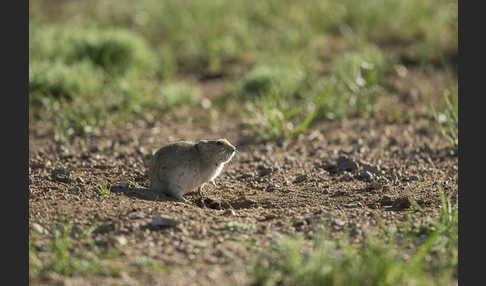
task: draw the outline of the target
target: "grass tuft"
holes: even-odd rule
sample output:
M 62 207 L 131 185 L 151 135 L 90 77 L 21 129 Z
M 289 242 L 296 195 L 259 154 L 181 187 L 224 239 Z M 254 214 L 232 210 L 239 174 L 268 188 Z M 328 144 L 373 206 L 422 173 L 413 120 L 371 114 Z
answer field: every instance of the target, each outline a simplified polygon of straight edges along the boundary
M 376 110 L 377 99 L 382 92 L 381 82 L 386 71 L 386 66 L 382 52 L 374 46 L 368 46 L 356 51 L 343 53 L 332 62 L 330 77 L 324 78 L 318 76 L 308 63 L 303 62 L 290 72 L 283 70 L 276 72 L 266 67 L 258 68 L 253 71 L 246 77 L 240 90 L 235 93 L 237 99 L 246 101 L 244 115 L 252 131 L 258 136 L 266 140 L 292 137 L 301 133 L 310 127 L 313 123 L 323 119 L 342 117 L 353 117 L 373 114 Z M 241 94 L 253 94 L 252 99 L 242 98 Z
M 450 89 L 446 89 L 443 93 L 442 100 L 439 104 L 439 108 L 435 109 L 433 105 L 430 106 L 432 111 L 433 116 L 438 125 L 441 132 L 450 142 L 456 149 L 459 143 L 458 140 L 458 96 L 453 94 Z
M 111 193 L 111 185 L 109 185 L 106 183 L 100 183 L 99 187 L 101 195 L 104 196 L 109 196 Z
M 71 224 L 67 223 L 61 223 L 55 230 L 53 235 L 49 240 L 47 244 L 40 248 L 41 250 L 37 250 L 35 237 L 31 232 L 29 235 L 29 273 L 30 278 L 43 277 L 47 277 L 53 273 L 65 276 L 96 275 L 100 275 L 119 276 L 120 270 L 112 265 L 108 265 L 100 258 L 103 252 L 97 248 L 92 240 L 87 239 L 87 237 L 81 238 L 82 235 L 77 238 L 83 240 L 84 244 L 73 238 L 73 229 Z M 80 252 L 80 247 L 85 249 Z M 110 258 L 113 259 L 118 258 L 115 256 Z
M 449 199 L 445 197 L 440 187 L 438 191 L 442 204 L 437 218 L 433 219 L 429 217 L 429 222 L 419 226 L 429 231 L 417 233 L 411 228 L 406 226 L 405 232 L 387 231 L 383 233 L 370 230 L 362 243 L 358 244 L 350 242 L 347 237 L 343 236 L 332 238 L 324 231 L 312 242 L 312 246 L 308 247 L 306 241 L 298 237 L 285 236 L 269 249 L 260 252 L 251 263 L 250 273 L 253 280 L 253 285 L 339 285 L 449 285 L 457 281 L 458 219 L 458 211 L 457 204 L 452 204 Z M 388 230 L 392 229 L 387 225 Z
M 115 75 L 124 73 L 132 69 L 137 69 L 142 72 L 150 72 L 156 70 L 156 57 L 145 40 L 136 34 L 130 31 L 122 29 L 95 29 L 53 25 L 51 26 L 44 26 L 37 28 L 29 40 L 30 48 L 30 53 L 29 57 L 32 63 L 38 60 L 61 61 L 69 65 L 79 62 L 87 61 L 109 73 Z

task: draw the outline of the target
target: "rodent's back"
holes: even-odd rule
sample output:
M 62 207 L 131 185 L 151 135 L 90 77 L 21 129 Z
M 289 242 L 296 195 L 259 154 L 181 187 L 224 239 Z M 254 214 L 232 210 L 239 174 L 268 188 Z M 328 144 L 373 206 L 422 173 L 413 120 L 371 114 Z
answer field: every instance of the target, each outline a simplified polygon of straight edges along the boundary
M 193 143 L 189 142 L 180 142 L 176 143 L 170 144 L 161 148 L 154 154 L 150 170 L 150 176 L 155 179 L 166 181 L 169 174 L 176 169 L 185 168 L 189 168 L 195 164 L 199 164 L 198 159 L 198 155 Z

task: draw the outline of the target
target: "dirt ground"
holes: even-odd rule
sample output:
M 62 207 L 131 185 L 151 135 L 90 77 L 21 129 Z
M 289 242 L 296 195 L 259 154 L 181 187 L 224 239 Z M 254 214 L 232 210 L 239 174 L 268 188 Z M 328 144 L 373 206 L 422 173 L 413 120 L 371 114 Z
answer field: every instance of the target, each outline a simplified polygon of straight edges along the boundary
M 315 237 L 320 220 L 329 220 L 331 230 L 349 228 L 354 239 L 359 240 L 370 226 L 381 220 L 385 225 L 405 220 L 412 199 L 417 201 L 427 214 L 434 214 L 441 204 L 435 187 L 442 184 L 447 195 L 457 198 L 458 157 L 456 152 L 433 124 L 423 116 L 421 101 L 408 92 L 396 106 L 418 113 L 412 123 L 396 123 L 379 114 L 372 118 L 323 121 L 294 139 L 261 143 L 242 133 L 243 122 L 223 113 L 194 112 L 189 119 L 187 110 L 182 109 L 151 122 L 135 122 L 125 129 L 111 130 L 99 135 L 73 139 L 65 143 L 56 143 L 49 137 L 30 130 L 29 180 L 29 226 L 37 225 L 37 237 L 42 240 L 50 237 L 56 225 L 63 217 L 69 219 L 75 230 L 96 226 L 90 234 L 98 245 L 121 245 L 121 256 L 115 260 L 118 267 L 139 265 L 141 258 L 147 264 L 168 266 L 171 271 L 144 267 L 122 273 L 119 277 L 96 276 L 67 278 L 60 276 L 32 280 L 30 284 L 99 285 L 230 285 L 249 282 L 245 272 L 245 263 L 250 256 L 249 244 L 266 247 L 276 234 L 300 233 L 307 238 Z M 204 198 L 197 193 L 185 195 L 192 205 L 151 196 L 145 189 L 149 184 L 145 164 L 152 151 L 170 142 L 181 139 L 191 140 L 225 138 L 238 146 L 239 152 L 216 180 L 217 186 L 208 185 Z M 149 223 L 158 216 L 173 219 L 167 226 L 154 227 Z M 100 195 L 99 183 L 109 183 L 113 189 L 109 196 Z M 406 83 L 397 83 L 397 89 L 403 88 L 410 91 Z M 414 213 L 417 220 L 424 219 L 424 214 Z

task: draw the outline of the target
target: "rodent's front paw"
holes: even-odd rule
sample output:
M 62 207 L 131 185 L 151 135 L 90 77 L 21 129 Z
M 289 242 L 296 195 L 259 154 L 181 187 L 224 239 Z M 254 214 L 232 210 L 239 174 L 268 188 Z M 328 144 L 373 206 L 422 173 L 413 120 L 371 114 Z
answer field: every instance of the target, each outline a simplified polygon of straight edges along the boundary
M 206 196 L 208 193 L 206 190 L 205 192 L 202 186 L 198 189 L 200 195 L 202 196 Z

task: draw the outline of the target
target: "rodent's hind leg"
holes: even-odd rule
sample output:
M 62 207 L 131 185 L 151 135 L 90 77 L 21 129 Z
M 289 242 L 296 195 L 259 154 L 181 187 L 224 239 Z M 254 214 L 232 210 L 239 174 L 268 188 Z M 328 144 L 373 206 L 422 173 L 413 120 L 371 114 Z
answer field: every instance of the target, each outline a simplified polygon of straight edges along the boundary
M 171 185 L 167 190 L 167 194 L 176 199 L 179 201 L 190 204 L 191 202 L 184 198 L 183 196 L 184 192 L 183 188 L 178 185 Z
M 179 201 L 182 202 L 189 204 L 193 204 L 191 202 L 183 197 L 182 194 L 175 195 L 172 194 L 170 195 Z

